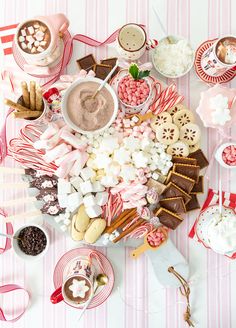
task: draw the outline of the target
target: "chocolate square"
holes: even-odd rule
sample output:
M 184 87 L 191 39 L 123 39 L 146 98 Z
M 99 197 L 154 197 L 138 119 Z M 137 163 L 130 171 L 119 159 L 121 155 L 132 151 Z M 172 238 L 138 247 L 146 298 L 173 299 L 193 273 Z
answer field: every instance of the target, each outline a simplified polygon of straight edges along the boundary
M 167 186 L 165 190 L 162 195 L 163 195 L 164 199 L 165 198 L 182 197 L 184 201 L 185 205 L 186 204 L 191 200 L 191 196 L 186 193 L 186 192 L 176 185 L 174 183 L 170 182 Z
M 191 199 L 189 203 L 187 204 L 186 205 L 186 209 L 187 211 L 191 211 L 197 209 L 201 208 L 200 207 L 200 205 L 198 201 L 197 195 L 193 194 L 191 194 Z
M 196 181 L 194 182 L 198 182 L 200 171 L 200 167 L 196 165 L 180 164 L 175 163 L 173 167 L 173 171 L 186 176 L 194 180 Z
M 168 210 L 161 207 L 156 213 L 155 215 L 159 218 L 159 221 L 165 226 L 173 230 L 175 230 L 179 224 L 183 221 L 183 218 L 180 217 L 174 213 Z
M 88 55 L 79 59 L 76 61 L 80 68 L 81 69 L 83 69 L 87 71 L 91 70 L 96 63 L 96 62 L 93 55 L 91 54 L 89 55 Z
M 158 181 L 155 180 L 151 178 L 149 178 L 147 184 L 147 185 L 149 189 L 154 188 L 159 195 L 161 195 L 164 191 L 166 189 L 166 185 L 163 184 Z
M 114 58 L 110 58 L 104 59 L 100 61 L 101 63 L 102 64 L 111 66 L 112 68 L 116 65 L 117 59 L 117 57 L 112 57 Z M 117 68 L 113 74 L 112 73 L 112 78 L 119 72 L 120 68 L 118 66 Z
M 203 150 L 199 149 L 194 152 L 190 154 L 189 155 L 190 158 L 193 158 L 197 160 L 197 164 L 200 168 L 201 169 L 202 169 L 208 166 L 209 164 L 209 163 L 206 157 L 202 151 Z
M 108 65 L 99 64 L 95 64 L 93 67 L 94 72 L 96 77 L 101 79 L 104 80 L 110 72 L 112 70 L 112 66 Z
M 194 158 L 184 157 L 178 156 L 174 156 L 172 157 L 172 161 L 173 163 L 186 164 L 193 165 L 197 165 L 197 160 Z
M 167 182 L 172 182 L 182 189 L 187 193 L 189 194 L 193 188 L 195 184 L 195 180 L 192 179 L 188 177 L 183 175 L 176 172 L 171 171 L 168 176 L 167 178 Z
M 192 190 L 191 189 L 191 194 L 203 193 L 204 191 L 204 178 L 203 176 L 199 176 L 199 180 L 197 184 L 196 182 L 195 184 Z
M 159 202 L 161 206 L 162 207 L 173 212 L 178 214 L 180 213 L 184 213 L 186 212 L 186 208 L 182 197 L 174 197 L 172 198 L 165 198 L 160 200 Z

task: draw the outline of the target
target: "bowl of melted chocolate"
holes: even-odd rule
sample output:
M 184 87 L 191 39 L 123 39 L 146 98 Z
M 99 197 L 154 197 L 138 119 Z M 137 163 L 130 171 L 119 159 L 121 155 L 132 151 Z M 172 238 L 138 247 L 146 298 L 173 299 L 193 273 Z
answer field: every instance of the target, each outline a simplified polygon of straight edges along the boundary
M 38 259 L 45 255 L 48 249 L 49 245 L 49 237 L 47 231 L 41 226 L 34 224 L 24 226 L 17 230 L 14 235 L 13 244 L 13 248 L 16 254 L 20 257 L 25 260 L 31 260 Z

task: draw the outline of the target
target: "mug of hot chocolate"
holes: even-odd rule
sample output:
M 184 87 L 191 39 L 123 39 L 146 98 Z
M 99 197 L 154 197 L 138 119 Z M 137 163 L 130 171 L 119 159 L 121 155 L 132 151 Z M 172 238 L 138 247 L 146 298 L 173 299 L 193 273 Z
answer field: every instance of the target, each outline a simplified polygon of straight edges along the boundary
M 18 51 L 24 58 L 28 65 L 39 66 L 47 66 L 53 63 L 62 55 L 63 47 L 63 42 L 61 37 L 68 28 L 69 24 L 68 20 L 64 14 L 54 14 L 56 15 L 44 16 L 40 16 L 26 21 L 20 24 L 19 25 L 16 32 L 14 42 Z
M 232 36 L 226 36 L 219 39 L 208 49 L 203 53 L 201 60 L 201 66 L 203 70 L 207 75 L 215 77 L 223 75 L 227 70 L 232 69 L 236 70 L 236 37 Z
M 101 132 L 110 126 L 114 121 L 117 115 L 118 109 L 118 100 L 114 91 L 108 83 L 98 92 L 97 91 L 99 87 L 103 82 L 103 80 L 96 78 L 81 78 L 74 82 L 66 91 L 62 99 L 62 114 L 65 121 L 73 130 L 83 134 L 96 132 L 97 133 Z
M 79 307 L 85 303 L 93 294 L 93 286 L 94 282 L 95 270 L 92 260 L 91 256 L 79 256 L 69 262 L 65 268 L 63 274 L 63 281 L 62 286 L 55 290 L 51 296 L 50 299 L 53 304 L 57 304 L 63 300 L 69 305 L 75 307 Z
M 148 40 L 146 32 L 142 26 L 134 23 L 130 23 L 121 27 L 118 34 L 116 42 L 116 49 L 121 57 L 127 60 L 131 61 L 136 60 L 144 54 L 146 50 L 152 49 L 156 47 L 158 43 L 157 40 Z

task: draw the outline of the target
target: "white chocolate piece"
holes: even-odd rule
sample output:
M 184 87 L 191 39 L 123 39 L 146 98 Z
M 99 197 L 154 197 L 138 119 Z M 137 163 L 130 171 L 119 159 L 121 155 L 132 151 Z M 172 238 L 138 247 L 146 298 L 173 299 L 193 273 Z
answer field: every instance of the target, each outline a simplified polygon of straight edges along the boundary
M 84 238 L 84 239 L 87 243 L 92 244 L 96 242 L 100 237 L 106 226 L 106 221 L 103 219 L 97 219 L 93 221 L 85 233 Z
M 94 205 L 92 206 L 86 207 L 86 212 L 90 218 L 95 218 L 99 217 L 102 213 L 102 208 L 98 205 Z
M 80 185 L 80 189 L 83 195 L 86 195 L 88 193 L 93 192 L 93 187 L 92 183 L 88 180 L 89 181 L 82 182 Z

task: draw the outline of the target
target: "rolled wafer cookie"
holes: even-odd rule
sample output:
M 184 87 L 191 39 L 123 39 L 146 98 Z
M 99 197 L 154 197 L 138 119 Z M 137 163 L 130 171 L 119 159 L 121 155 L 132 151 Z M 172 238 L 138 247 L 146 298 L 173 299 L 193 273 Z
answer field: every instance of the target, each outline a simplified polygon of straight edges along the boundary
M 42 90 L 40 86 L 37 86 L 36 89 L 36 111 L 41 111 L 43 107 L 43 101 L 42 94 Z
M 15 118 L 26 118 L 24 119 L 33 118 L 38 118 L 40 115 L 41 117 L 42 111 L 34 110 L 25 110 L 27 111 L 15 112 L 14 113 Z
M 30 95 L 28 89 L 28 87 L 26 81 L 22 81 L 24 82 L 21 82 L 21 86 L 23 99 L 25 107 L 30 108 Z
M 30 108 L 31 110 L 35 110 L 36 106 L 36 86 L 35 81 L 30 81 Z
M 29 109 L 19 104 L 14 102 L 9 99 L 4 99 L 4 103 L 8 106 L 20 112 L 20 111 L 24 112 L 29 110 Z

